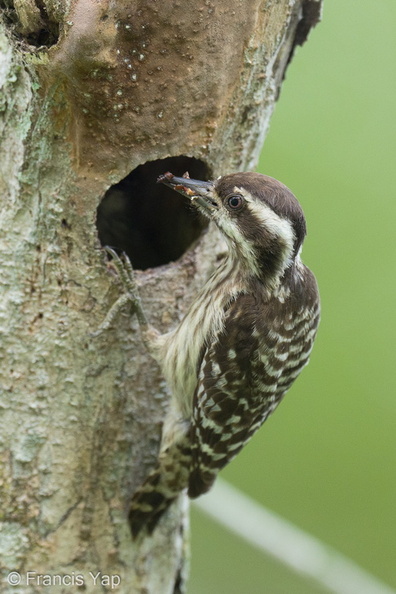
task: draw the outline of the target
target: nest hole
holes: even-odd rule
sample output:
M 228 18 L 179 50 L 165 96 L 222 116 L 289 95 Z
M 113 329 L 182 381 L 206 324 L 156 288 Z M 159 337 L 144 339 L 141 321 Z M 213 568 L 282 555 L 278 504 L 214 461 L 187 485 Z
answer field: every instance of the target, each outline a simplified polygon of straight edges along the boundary
M 206 180 L 210 179 L 210 171 L 205 163 L 197 159 L 184 156 L 179 156 L 147 162 L 137 167 L 118 183 L 110 187 L 105 194 L 97 210 L 97 228 L 100 242 L 128 255 L 134 268 L 143 270 L 163 265 L 180 258 L 197 239 L 207 225 L 207 221 L 192 207 L 188 200 L 173 190 L 161 184 L 156 183 L 158 176 L 168 171 L 181 177 L 187 170 L 191 178 Z
M 27 4 L 32 4 L 32 6 L 28 6 L 25 10 L 34 12 L 38 10 L 40 16 L 27 25 L 24 25 L 16 8 L 14 0 L 0 0 L 0 9 L 5 24 L 16 38 L 22 42 L 26 42 L 30 46 L 35 46 L 39 48 L 50 47 L 57 44 L 60 33 L 60 24 L 48 13 L 44 0 L 37 0 Z M 21 6 L 23 9 L 23 2 Z

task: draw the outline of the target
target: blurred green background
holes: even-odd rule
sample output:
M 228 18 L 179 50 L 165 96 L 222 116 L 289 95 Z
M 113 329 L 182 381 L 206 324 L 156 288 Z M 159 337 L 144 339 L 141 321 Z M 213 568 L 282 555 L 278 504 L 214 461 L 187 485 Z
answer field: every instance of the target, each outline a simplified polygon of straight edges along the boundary
M 304 262 L 314 270 L 320 285 L 322 304 L 322 322 L 310 364 L 276 412 L 233 463 L 223 471 L 221 476 L 275 512 L 332 546 L 396 589 L 396 314 L 396 242 L 395 238 L 396 208 L 395 176 L 396 136 L 395 112 L 396 108 L 396 4 L 394 0 L 325 0 L 323 20 L 311 33 L 308 43 L 298 50 L 289 68 L 261 157 L 259 170 L 279 179 L 291 188 L 303 205 L 308 222 L 308 234 L 303 253 Z M 193 507 L 192 512 L 192 570 L 189 594 L 323 593 L 318 586 L 305 581 L 226 531 Z

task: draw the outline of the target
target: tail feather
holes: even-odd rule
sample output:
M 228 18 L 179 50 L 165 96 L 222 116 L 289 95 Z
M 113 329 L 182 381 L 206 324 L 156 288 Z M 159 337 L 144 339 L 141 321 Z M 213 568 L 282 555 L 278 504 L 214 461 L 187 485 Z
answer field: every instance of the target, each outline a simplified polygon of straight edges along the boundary
M 144 528 L 150 535 L 163 514 L 175 500 L 181 491 L 187 487 L 190 469 L 191 453 L 186 444 L 179 443 L 173 445 L 160 455 L 158 466 L 153 469 L 139 489 L 134 493 L 131 503 L 129 514 L 129 523 L 134 540 Z
M 129 515 L 129 522 L 133 538 L 137 537 L 144 527 L 147 531 L 149 535 L 152 533 L 162 515 L 168 508 L 176 498 L 176 495 L 170 496 L 157 491 L 151 490 L 151 474 L 135 494 L 132 500 Z M 158 471 L 156 471 L 155 478 L 159 477 Z

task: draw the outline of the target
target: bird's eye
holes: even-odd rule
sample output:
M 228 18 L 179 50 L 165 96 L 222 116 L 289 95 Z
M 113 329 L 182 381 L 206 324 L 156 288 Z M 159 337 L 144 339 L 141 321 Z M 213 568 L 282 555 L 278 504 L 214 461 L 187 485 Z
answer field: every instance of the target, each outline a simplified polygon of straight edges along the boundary
M 228 196 L 225 201 L 225 204 L 228 209 L 233 211 L 241 209 L 244 203 L 244 201 L 243 197 L 239 194 L 235 194 Z

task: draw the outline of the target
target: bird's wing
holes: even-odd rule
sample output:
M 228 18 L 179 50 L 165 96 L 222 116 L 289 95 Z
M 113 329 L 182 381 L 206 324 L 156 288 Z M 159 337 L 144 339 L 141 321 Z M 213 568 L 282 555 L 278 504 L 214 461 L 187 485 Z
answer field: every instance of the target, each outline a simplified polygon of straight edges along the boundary
M 213 483 L 219 470 L 225 466 L 240 450 L 276 407 L 285 393 L 307 363 L 316 333 L 319 319 L 319 305 L 317 299 L 301 300 L 298 306 L 293 302 L 273 300 L 267 303 L 260 302 L 251 294 L 241 294 L 230 306 L 226 313 L 224 328 L 205 349 L 199 371 L 198 382 L 194 396 L 191 436 L 192 462 L 189 481 L 189 495 L 194 498 L 207 491 Z
M 285 363 L 285 355 L 278 351 L 280 339 L 271 335 L 269 315 L 269 311 L 257 311 L 266 307 L 259 305 L 253 295 L 240 295 L 230 306 L 226 313 L 224 329 L 205 350 L 200 368 L 198 382 L 194 397 L 192 428 L 191 428 L 192 462 L 189 485 L 189 496 L 195 497 L 208 490 L 212 484 L 218 471 L 233 458 L 274 409 L 286 388 L 279 392 L 278 385 Z

